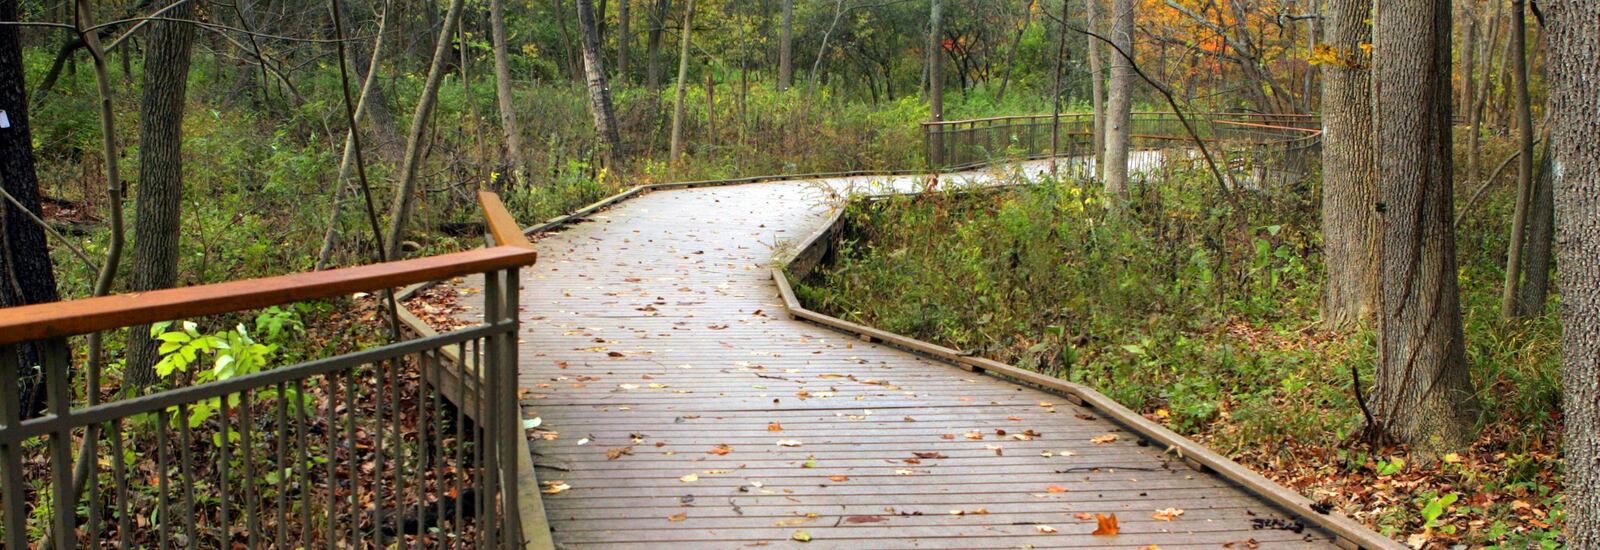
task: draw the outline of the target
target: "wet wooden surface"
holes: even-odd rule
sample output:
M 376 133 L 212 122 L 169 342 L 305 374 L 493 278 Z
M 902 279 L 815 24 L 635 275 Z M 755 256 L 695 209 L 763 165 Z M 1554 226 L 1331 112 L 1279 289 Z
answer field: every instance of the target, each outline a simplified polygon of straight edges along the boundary
M 1112 423 L 1059 398 L 787 318 L 767 270 L 775 253 L 815 232 L 845 190 L 914 189 L 919 179 L 854 178 L 652 192 L 535 241 L 542 261 L 524 272 L 520 377 L 526 408 L 543 423 L 532 445 L 539 478 L 544 485 L 570 487 L 544 497 L 554 538 L 560 547 L 631 548 L 815 547 L 820 548 L 1016 548 L 1020 547 L 1175 548 L 1327 547 L 1332 541 L 1219 476 L 1195 472 Z M 1114 514 L 1121 524 L 1119 536 L 1091 536 L 1097 522 L 1080 514 Z M 475 280 L 455 283 L 467 307 L 476 307 Z M 1169 507 L 1184 513 L 1169 522 L 1153 516 Z M 989 182 L 988 174 L 971 174 L 972 182 Z

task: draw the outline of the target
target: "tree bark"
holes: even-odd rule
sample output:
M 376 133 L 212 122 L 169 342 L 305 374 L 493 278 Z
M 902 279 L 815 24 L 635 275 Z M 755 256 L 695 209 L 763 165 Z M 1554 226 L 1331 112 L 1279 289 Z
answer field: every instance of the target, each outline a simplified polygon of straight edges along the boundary
M 683 121 L 685 110 L 685 100 L 689 61 L 695 0 L 687 0 L 685 8 L 681 30 L 681 39 L 680 52 L 673 118 L 672 116 L 669 162 L 676 163 L 680 158 L 683 151 Z
M 507 158 L 512 170 L 520 177 L 527 173 L 521 132 L 517 119 L 514 98 L 512 94 L 507 39 L 503 4 L 503 0 L 490 0 L 490 18 L 498 107 L 503 131 L 506 140 Z
M 1105 117 L 1104 76 L 1099 40 L 1095 35 L 1102 35 L 1099 26 L 1099 11 L 1101 0 L 1085 0 L 1085 10 L 1086 25 L 1091 34 L 1087 36 L 1087 47 L 1086 52 L 1088 57 L 1091 86 L 1092 112 L 1092 139 L 1094 167 L 1094 179 L 1104 179 Z
M 440 29 L 429 71 L 420 99 L 414 111 L 401 169 L 389 215 L 390 219 L 385 247 L 389 261 L 401 259 L 401 245 L 414 192 L 416 175 L 421 159 L 422 142 L 444 73 L 451 46 L 451 35 L 455 31 L 464 0 L 452 0 L 444 22 Z
M 779 68 L 777 88 L 779 92 L 785 91 L 792 86 L 793 80 L 792 48 L 793 40 L 793 18 L 794 0 L 782 0 L 782 11 L 780 29 L 779 60 Z
M 371 144 L 364 140 L 362 145 L 368 145 L 388 159 L 396 154 L 401 142 L 396 119 L 389 105 L 386 92 L 379 79 L 370 75 L 380 72 L 384 52 L 380 46 L 393 43 L 383 35 L 393 6 L 384 1 L 384 13 L 380 16 L 378 28 L 373 31 L 376 35 L 370 45 L 366 41 L 357 40 L 350 42 L 350 63 L 363 83 L 372 81 L 370 90 L 363 92 L 367 100 L 365 111 L 372 137 Z M 340 2 L 342 8 L 348 11 L 350 3 Z M 354 21 L 346 11 L 345 21 Z M 395 10 L 395 17 L 401 13 Z
M 652 92 L 660 90 L 661 78 L 661 42 L 670 6 L 670 0 L 657 0 L 656 4 L 651 13 L 651 28 L 647 34 L 646 71 L 646 80 L 647 86 Z
M 1528 221 L 1526 238 L 1522 252 L 1524 279 L 1519 288 L 1518 305 L 1520 317 L 1534 317 L 1543 314 L 1548 295 L 1553 256 L 1554 224 L 1554 211 L 1552 177 L 1552 159 L 1547 128 L 1539 164 L 1536 168 Z
M 581 46 L 591 113 L 593 117 L 596 133 L 602 141 L 605 148 L 604 155 L 610 166 L 618 166 L 623 162 L 625 157 L 616 121 L 609 87 L 603 67 L 599 39 L 594 12 L 589 0 L 575 0 L 578 7 L 578 24 L 582 39 Z
M 1132 99 L 1131 95 L 1134 75 L 1131 63 L 1124 55 L 1112 54 L 1111 59 L 1111 75 L 1105 129 L 1104 176 L 1106 193 L 1120 200 L 1128 199 L 1128 162 L 1131 139 L 1130 128 Z M 1131 57 L 1134 53 L 1134 0 L 1114 0 L 1112 10 L 1113 19 L 1110 38 L 1114 45 Z
M 1557 259 L 1563 333 L 1563 397 L 1566 521 L 1564 534 L 1569 548 L 1600 548 L 1600 279 L 1595 276 L 1600 267 L 1600 156 L 1600 86 L 1600 63 L 1600 20 L 1595 17 L 1598 8 L 1593 0 L 1544 0 L 1538 3 L 1545 16 L 1547 65 L 1551 110 L 1555 115 L 1552 128 L 1553 178 L 1559 248 Z
M 927 47 L 927 78 L 930 112 L 930 121 L 943 121 L 943 72 L 942 61 L 944 56 L 942 34 L 942 0 L 930 0 L 930 23 Z M 935 158 L 929 159 L 937 165 L 943 162 L 943 146 L 942 139 L 944 135 L 942 131 L 936 131 L 930 144 Z
M 1384 431 L 1426 453 L 1440 453 L 1459 448 L 1471 440 L 1477 405 L 1465 358 L 1454 246 L 1450 101 L 1450 9 L 1446 0 L 1421 0 L 1379 4 L 1375 13 L 1373 94 L 1375 126 L 1376 176 L 1380 211 L 1379 294 L 1376 415 Z
M 1502 317 L 1509 319 L 1521 316 L 1521 310 L 1517 305 L 1522 272 L 1523 248 L 1533 181 L 1533 135 L 1531 109 L 1528 87 L 1525 8 L 1523 0 L 1512 0 L 1511 29 L 1513 87 L 1516 98 L 1516 119 L 1518 127 L 1518 141 L 1520 153 L 1518 161 L 1517 198 L 1511 226 L 1502 294 L 1501 309 Z
M 177 283 L 183 177 L 182 164 L 182 127 L 192 46 L 195 33 L 194 25 L 184 22 L 160 21 L 149 24 L 140 109 L 139 179 L 135 195 L 134 241 L 130 256 L 130 289 L 136 292 L 170 288 Z M 157 380 L 153 368 L 158 358 L 157 343 L 151 336 L 149 325 L 130 328 L 124 384 L 135 389 L 147 388 Z M 192 19 L 195 13 L 194 3 L 185 3 L 168 11 L 167 18 Z
M 5 112 L 10 127 L 0 129 L 0 186 L 36 217 L 42 218 L 39 184 L 35 167 L 19 27 L 0 24 L 0 112 Z M 8 201 L 0 204 L 0 308 L 58 301 L 59 297 L 44 229 Z M 23 416 L 31 416 L 43 408 L 43 380 L 41 376 L 24 376 L 21 388 L 0 388 L 0 393 L 18 389 Z M 19 365 L 36 365 L 41 363 L 42 351 L 32 344 L 18 348 Z M 18 21 L 19 12 L 17 0 L 0 0 L 0 21 Z
M 1321 214 L 1324 260 L 1327 271 L 1323 317 L 1328 328 L 1345 328 L 1370 318 L 1374 304 L 1376 262 L 1373 238 L 1377 231 L 1373 166 L 1370 59 L 1359 46 L 1372 42 L 1372 32 L 1367 19 L 1373 0 L 1328 0 L 1324 23 L 1324 45 L 1335 50 L 1342 62 L 1323 64 L 1323 180 Z
M 1469 112 L 1472 107 L 1474 99 L 1478 42 L 1478 31 L 1481 23 L 1475 10 L 1477 0 L 1464 0 L 1461 12 L 1466 23 L 1459 49 L 1463 66 L 1461 73 L 1462 86 L 1459 106 L 1456 112 L 1463 113 Z
M 618 7 L 617 63 L 616 72 L 617 81 L 624 86 L 629 82 L 629 52 L 631 45 L 630 22 L 630 0 L 619 0 Z

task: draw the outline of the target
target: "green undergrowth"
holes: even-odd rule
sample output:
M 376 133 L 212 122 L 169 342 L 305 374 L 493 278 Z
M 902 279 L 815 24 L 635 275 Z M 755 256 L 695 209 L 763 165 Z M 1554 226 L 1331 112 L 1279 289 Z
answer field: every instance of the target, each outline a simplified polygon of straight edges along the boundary
M 1478 215 L 1462 225 L 1458 250 L 1469 361 L 1484 404 L 1484 438 L 1446 464 L 1410 459 L 1403 448 L 1369 448 L 1349 441 L 1362 419 L 1353 391 L 1352 372 L 1372 383 L 1372 331 L 1329 332 L 1318 319 L 1323 274 L 1315 183 L 1241 194 L 1235 211 L 1206 174 L 1180 172 L 1137 185 L 1135 195 L 1124 207 L 1111 210 L 1094 182 L 1045 177 L 1023 187 L 970 193 L 952 192 L 852 202 L 843 214 L 847 226 L 831 261 L 798 283 L 796 291 L 807 306 L 849 320 L 917 337 L 1090 386 L 1167 425 L 1401 539 L 1422 531 L 1436 541 L 1519 545 L 1552 540 L 1560 526 L 1558 456 L 1559 328 L 1552 312 L 1527 322 L 1508 325 L 1497 317 L 1506 193 L 1494 193 Z

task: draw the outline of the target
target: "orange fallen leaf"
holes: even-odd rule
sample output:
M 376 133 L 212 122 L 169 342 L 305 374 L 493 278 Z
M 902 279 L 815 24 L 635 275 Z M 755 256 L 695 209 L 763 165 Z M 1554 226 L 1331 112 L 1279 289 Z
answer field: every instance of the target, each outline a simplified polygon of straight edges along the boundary
M 769 432 L 776 432 L 783 431 L 783 427 L 779 423 L 773 422 L 766 427 Z
M 1093 437 L 1090 441 L 1095 444 L 1107 444 L 1117 440 L 1118 436 L 1114 434 L 1104 434 L 1104 435 Z
M 1157 545 L 1153 544 L 1142 547 L 1140 550 L 1161 550 L 1161 548 Z
M 848 476 L 840 475 L 829 476 L 829 479 L 835 482 L 844 482 L 849 481 L 850 478 Z
M 729 454 L 732 450 L 731 446 L 724 444 L 718 444 L 712 449 L 706 452 L 709 454 L 721 456 Z
M 678 522 L 685 521 L 688 517 L 686 513 L 679 513 L 668 517 L 667 519 L 671 522 Z
M 1068 489 L 1064 487 L 1056 485 L 1049 485 L 1047 488 L 1047 492 L 1052 493 L 1063 493 L 1068 492 Z
M 1152 516 L 1153 519 L 1164 521 L 1172 521 L 1184 514 L 1184 510 L 1170 507 L 1163 510 L 1156 511 Z
M 1081 520 L 1093 520 L 1095 515 L 1085 512 L 1081 512 L 1074 515 L 1075 518 Z
M 1096 529 L 1092 534 L 1098 536 L 1113 536 L 1118 535 L 1120 530 L 1118 524 L 1116 515 L 1114 514 L 1106 515 L 1096 514 L 1096 518 L 1098 525 Z

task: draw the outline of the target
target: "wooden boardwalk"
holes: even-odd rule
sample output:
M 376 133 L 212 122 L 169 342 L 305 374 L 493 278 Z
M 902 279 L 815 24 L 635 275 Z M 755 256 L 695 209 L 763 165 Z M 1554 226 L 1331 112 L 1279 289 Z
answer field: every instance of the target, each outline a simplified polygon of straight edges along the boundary
M 883 179 L 854 178 L 811 182 L 785 182 L 651 192 L 537 240 L 541 263 L 524 273 L 521 383 L 529 416 L 539 416 L 545 436 L 532 441 L 538 477 L 546 486 L 568 487 L 543 498 L 558 547 L 663 548 L 817 547 L 822 548 L 1017 548 L 1021 547 L 1184 548 L 1327 547 L 1333 542 L 1327 533 L 1283 515 L 1282 511 L 1226 479 L 1193 470 L 1119 426 L 1057 396 L 974 373 L 787 317 L 768 270 L 775 252 L 811 234 L 827 219 L 829 191 Z M 1081 514 L 1114 514 L 1119 518 L 1120 535 L 1092 536 L 1097 522 Z M 1169 521 L 1154 517 L 1167 508 L 1183 511 Z M 463 303 L 471 308 L 474 294 L 463 291 Z

